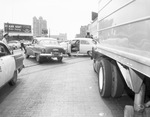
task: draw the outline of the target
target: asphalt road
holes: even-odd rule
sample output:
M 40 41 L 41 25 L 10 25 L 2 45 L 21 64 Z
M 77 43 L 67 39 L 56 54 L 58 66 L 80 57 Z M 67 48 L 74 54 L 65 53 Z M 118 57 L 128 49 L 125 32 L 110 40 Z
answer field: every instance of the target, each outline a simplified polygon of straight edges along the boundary
M 65 57 L 62 63 L 55 61 L 48 61 L 42 64 L 37 63 L 34 58 L 25 59 L 24 62 L 25 68 L 19 73 L 17 85 L 13 87 L 6 85 L 0 89 L 0 117 L 123 117 L 123 112 L 124 106 L 128 104 L 132 104 L 131 100 L 126 94 L 120 98 L 116 99 L 108 98 L 110 99 L 102 99 L 99 94 L 98 87 L 98 79 L 93 69 L 92 62 L 89 57 L 79 56 L 78 57 L 74 56 L 75 57 Z

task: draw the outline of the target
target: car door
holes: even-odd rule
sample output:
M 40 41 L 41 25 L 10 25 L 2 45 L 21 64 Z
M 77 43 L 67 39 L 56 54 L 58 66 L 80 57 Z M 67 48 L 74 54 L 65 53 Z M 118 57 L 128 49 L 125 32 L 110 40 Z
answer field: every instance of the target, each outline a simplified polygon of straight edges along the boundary
M 36 40 L 33 40 L 30 46 L 27 46 L 26 49 L 28 55 L 34 55 L 34 52 L 35 48 L 34 50 L 35 46 Z
M 80 46 L 80 53 L 83 54 L 87 54 L 87 52 L 92 50 L 92 44 L 89 42 L 92 40 L 79 40 L 81 41 Z
M 2 86 L 7 82 L 13 77 L 13 75 L 15 68 L 15 62 L 14 57 L 12 57 L 8 49 L 5 45 L 1 44 L 0 45 L 0 88 Z
M 35 53 L 41 53 L 41 45 L 39 43 L 41 42 L 36 40 L 34 44 L 33 52 L 35 56 Z
M 72 40 L 71 45 L 71 52 L 76 52 L 80 50 L 80 40 Z

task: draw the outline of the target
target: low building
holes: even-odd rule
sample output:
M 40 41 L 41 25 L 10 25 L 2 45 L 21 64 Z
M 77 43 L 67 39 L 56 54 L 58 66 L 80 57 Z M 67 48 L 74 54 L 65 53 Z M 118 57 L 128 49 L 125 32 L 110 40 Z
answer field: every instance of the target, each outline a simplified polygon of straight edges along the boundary
M 61 33 L 58 35 L 51 35 L 49 36 L 58 40 L 60 42 L 67 40 L 67 34 L 65 33 Z

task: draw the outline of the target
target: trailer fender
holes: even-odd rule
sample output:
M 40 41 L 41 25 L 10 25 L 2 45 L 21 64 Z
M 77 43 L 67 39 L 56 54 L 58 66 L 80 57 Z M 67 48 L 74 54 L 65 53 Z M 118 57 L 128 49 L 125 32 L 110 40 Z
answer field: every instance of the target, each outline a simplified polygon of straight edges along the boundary
M 144 75 L 142 75 L 134 70 L 130 68 L 126 67 L 125 67 L 121 64 L 117 62 L 117 63 L 122 74 L 128 87 L 131 89 L 133 90 L 131 91 L 135 91 L 133 92 L 138 93 L 140 90 L 142 83 L 143 83 Z

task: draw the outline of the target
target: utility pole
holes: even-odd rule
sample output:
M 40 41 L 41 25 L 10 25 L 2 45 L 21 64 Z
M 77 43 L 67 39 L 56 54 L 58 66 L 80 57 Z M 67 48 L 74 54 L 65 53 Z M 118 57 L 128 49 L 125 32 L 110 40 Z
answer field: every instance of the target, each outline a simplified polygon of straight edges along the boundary
M 49 29 L 49 38 L 50 36 L 50 27 Z
M 9 23 L 7 21 L 7 31 L 6 31 L 9 35 Z

